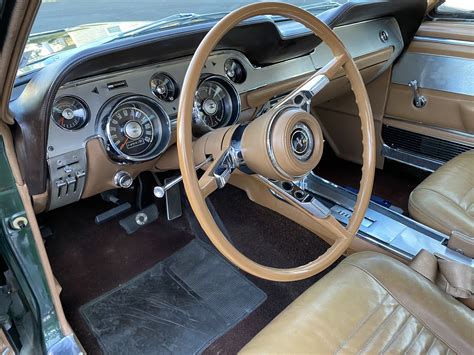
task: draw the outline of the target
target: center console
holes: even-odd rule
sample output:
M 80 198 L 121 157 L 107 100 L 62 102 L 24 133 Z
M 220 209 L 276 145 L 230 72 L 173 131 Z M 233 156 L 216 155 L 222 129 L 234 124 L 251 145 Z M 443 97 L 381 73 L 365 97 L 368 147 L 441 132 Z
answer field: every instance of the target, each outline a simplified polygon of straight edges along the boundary
M 406 259 L 411 260 L 423 249 L 442 258 L 459 262 L 474 267 L 474 260 L 454 250 L 447 247 L 449 236 L 443 234 L 415 221 L 400 213 L 371 201 L 360 227 L 357 236 Z M 288 192 L 297 191 L 304 191 L 306 195 L 313 197 L 325 205 L 336 219 L 343 224 L 347 224 L 352 215 L 354 206 L 357 198 L 357 194 L 311 173 L 301 181 L 294 183 L 300 188 L 295 190 L 289 183 L 287 187 Z

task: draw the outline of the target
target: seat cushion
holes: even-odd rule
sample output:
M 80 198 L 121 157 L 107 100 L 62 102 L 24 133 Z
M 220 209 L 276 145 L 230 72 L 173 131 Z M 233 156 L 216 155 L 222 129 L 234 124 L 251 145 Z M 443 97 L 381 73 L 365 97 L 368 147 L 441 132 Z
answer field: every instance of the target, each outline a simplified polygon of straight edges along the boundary
M 409 210 L 412 217 L 420 222 L 449 235 L 454 231 L 458 231 L 469 236 L 474 236 L 474 149 L 460 155 L 448 162 L 437 170 L 426 179 L 411 193 L 409 201 Z
M 446 353 L 472 354 L 474 347 L 474 312 L 453 298 L 443 293 L 433 284 L 407 266 L 394 259 L 384 255 L 371 252 L 363 252 L 348 257 L 332 271 L 305 292 L 289 306 L 257 335 L 254 339 L 241 350 L 241 354 L 311 353 L 326 354 L 339 352 L 344 353 Z

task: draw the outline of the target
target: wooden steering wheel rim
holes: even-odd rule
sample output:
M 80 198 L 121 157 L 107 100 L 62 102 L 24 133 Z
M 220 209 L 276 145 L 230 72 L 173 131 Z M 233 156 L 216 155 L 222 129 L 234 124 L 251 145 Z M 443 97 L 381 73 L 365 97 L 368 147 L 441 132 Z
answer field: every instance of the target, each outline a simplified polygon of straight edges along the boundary
M 201 226 L 213 244 L 228 260 L 241 269 L 260 278 L 276 281 L 294 281 L 311 277 L 329 266 L 341 256 L 349 246 L 361 223 L 369 203 L 372 190 L 375 170 L 375 139 L 373 118 L 369 100 L 363 80 L 357 67 L 344 45 L 330 28 L 316 17 L 302 9 L 289 4 L 273 2 L 263 2 L 245 6 L 230 13 L 220 20 L 207 34 L 197 49 L 191 61 L 185 76 L 179 103 L 177 130 L 177 146 L 180 169 L 182 174 L 184 187 L 191 206 Z M 328 45 L 335 57 L 346 56 L 343 66 L 355 96 L 361 122 L 363 154 L 362 178 L 353 214 L 346 228 L 334 228 L 337 235 L 335 243 L 321 256 L 308 264 L 294 268 L 282 269 L 261 265 L 243 255 L 228 241 L 216 223 L 208 208 L 201 190 L 196 172 L 193 153 L 192 112 L 195 94 L 202 70 L 208 57 L 223 36 L 242 21 L 259 15 L 271 15 L 287 17 L 303 24 Z

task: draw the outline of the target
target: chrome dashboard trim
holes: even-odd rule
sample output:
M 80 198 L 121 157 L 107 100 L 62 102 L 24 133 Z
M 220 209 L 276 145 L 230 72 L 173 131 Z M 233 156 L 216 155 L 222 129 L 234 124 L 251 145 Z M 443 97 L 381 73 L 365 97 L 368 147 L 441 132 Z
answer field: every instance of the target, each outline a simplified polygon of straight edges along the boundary
M 460 40 L 441 38 L 424 36 L 414 36 L 414 41 L 418 41 L 443 44 L 454 45 L 469 46 L 474 47 L 474 42 L 470 41 Z
M 474 59 L 460 58 L 439 55 L 415 53 L 408 52 L 403 55 L 400 60 L 394 67 L 392 75 L 392 83 L 403 85 L 407 85 L 412 80 L 417 80 L 421 88 L 436 90 L 466 95 L 474 96 Z

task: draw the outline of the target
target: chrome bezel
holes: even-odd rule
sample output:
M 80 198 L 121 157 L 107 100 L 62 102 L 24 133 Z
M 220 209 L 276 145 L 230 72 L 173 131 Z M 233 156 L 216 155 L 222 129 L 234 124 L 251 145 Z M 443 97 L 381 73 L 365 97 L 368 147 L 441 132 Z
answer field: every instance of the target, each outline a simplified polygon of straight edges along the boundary
M 171 121 L 168 115 L 161 105 L 149 97 L 137 95 L 127 96 L 118 100 L 113 106 L 106 118 L 105 133 L 107 140 L 107 146 L 111 148 L 107 150 L 114 153 L 120 160 L 135 162 L 147 161 L 157 157 L 165 151 L 169 144 L 171 136 Z M 110 129 L 110 125 L 111 119 L 117 110 L 119 108 L 125 104 L 129 104 L 131 103 L 138 103 L 146 106 L 155 113 L 156 119 L 160 121 L 160 130 L 152 123 L 153 131 L 153 136 L 156 141 L 152 147 L 146 153 L 133 156 L 123 153 L 116 145 L 113 141 Z M 159 130 L 162 135 L 158 138 Z
M 78 131 L 84 128 L 89 124 L 91 116 L 90 109 L 86 102 L 81 98 L 77 96 L 73 95 L 64 95 L 55 99 L 55 100 L 51 109 L 50 118 L 55 124 L 56 126 L 65 131 L 69 132 L 73 132 Z M 53 116 L 53 112 L 54 108 L 57 104 L 57 103 L 66 98 L 70 98 L 78 101 L 83 107 L 86 114 L 86 116 L 83 124 L 79 127 L 74 129 L 70 129 L 60 126 L 56 121 Z
M 150 90 L 153 96 L 157 98 L 159 100 L 163 102 L 170 103 L 176 101 L 180 94 L 180 87 L 179 85 L 173 76 L 168 73 L 162 71 L 156 73 L 151 76 L 149 83 Z M 173 100 L 167 100 L 160 97 L 156 94 L 152 87 L 152 80 L 160 75 L 163 75 L 167 77 L 172 82 L 175 87 L 176 92 L 175 93 Z
M 207 82 L 216 82 L 222 86 L 226 91 L 230 98 L 233 103 L 232 112 L 230 117 L 223 123 L 217 127 L 213 128 L 211 127 L 198 116 L 194 113 L 195 107 L 193 103 L 193 129 L 194 133 L 198 135 L 206 133 L 213 130 L 217 128 L 224 127 L 233 124 L 238 121 L 240 115 L 241 109 L 241 103 L 240 96 L 237 90 L 232 82 L 224 76 L 218 75 L 210 75 L 202 78 L 197 87 L 196 93 L 202 85 Z

